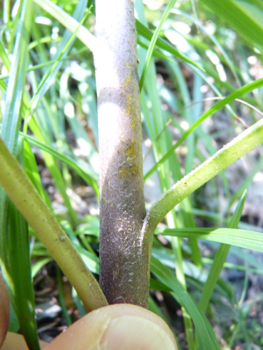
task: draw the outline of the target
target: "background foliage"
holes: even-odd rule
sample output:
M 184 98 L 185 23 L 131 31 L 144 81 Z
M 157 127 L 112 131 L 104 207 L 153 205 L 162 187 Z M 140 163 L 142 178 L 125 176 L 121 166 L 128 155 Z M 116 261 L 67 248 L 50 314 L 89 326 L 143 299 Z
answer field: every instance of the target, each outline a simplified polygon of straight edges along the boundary
M 13 2 L 3 0 L 0 50 L 1 62 L 1 137 L 17 157 L 46 204 L 50 207 L 90 270 L 97 276 L 99 247 L 98 190 L 98 132 L 95 77 L 92 52 L 94 43 L 95 5 L 90 1 L 36 1 Z M 138 64 L 141 92 L 141 105 L 144 142 L 145 195 L 147 207 L 185 175 L 212 155 L 225 144 L 262 117 L 262 38 L 263 8 L 260 0 L 246 1 L 185 1 L 147 0 L 135 2 L 138 38 Z M 181 349 L 196 349 L 195 329 L 201 349 L 261 349 L 263 344 L 262 259 L 263 246 L 262 231 L 262 147 L 259 146 L 180 203 L 157 228 L 153 246 L 151 293 L 149 308 L 164 318 L 172 328 Z M 19 296 L 11 298 L 14 311 L 9 328 L 17 332 L 20 314 L 25 312 L 21 307 L 20 293 L 26 285 L 36 303 L 39 334 L 44 336 L 40 325 L 54 323 L 45 334 L 47 340 L 54 335 L 54 329 L 70 323 L 85 313 L 82 303 L 54 263 L 52 257 L 11 204 L 8 208 L 9 226 L 9 247 L 2 245 L 1 262 L 9 260 L 11 250 L 16 265 L 26 263 L 23 269 L 27 282 L 18 280 L 12 292 L 12 281 L 18 274 L 16 269 L 11 267 L 15 276 L 9 276 L 10 293 Z M 237 99 L 207 118 L 203 118 L 201 126 L 194 129 L 176 150 L 174 144 L 199 117 L 220 99 L 242 87 L 242 101 Z M 58 305 L 50 301 L 51 296 L 58 298 L 63 317 L 50 313 L 48 306 Z M 27 246 L 27 229 L 29 234 L 30 267 L 25 257 L 29 254 L 24 248 L 21 256 L 21 241 Z M 84 20 L 84 26 L 73 32 L 91 5 L 93 5 Z M 0 209 L 3 225 L 7 212 L 3 204 Z M 33 322 L 25 332 L 32 334 L 36 327 Z M 33 305 L 28 316 L 34 318 Z M 33 296 L 30 272 L 32 276 L 35 298 Z M 248 86 L 256 80 L 258 85 Z M 6 200 L 2 191 L 2 201 Z

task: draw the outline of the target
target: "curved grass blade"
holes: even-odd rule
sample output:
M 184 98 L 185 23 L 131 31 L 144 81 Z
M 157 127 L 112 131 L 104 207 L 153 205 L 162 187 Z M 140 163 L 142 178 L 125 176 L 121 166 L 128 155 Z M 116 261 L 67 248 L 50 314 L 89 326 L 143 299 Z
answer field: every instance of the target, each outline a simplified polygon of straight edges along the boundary
M 186 131 L 176 143 L 152 168 L 144 177 L 144 180 L 148 179 L 158 168 L 158 167 L 172 155 L 176 148 L 178 148 L 187 137 L 206 119 L 220 109 L 237 98 L 254 90 L 258 88 L 263 86 L 263 77 L 251 83 L 246 85 L 232 93 L 228 96 L 222 100 L 217 103 L 200 117 L 197 121 L 193 123 L 191 127 Z
M 10 299 L 18 319 L 21 331 L 25 338 L 30 349 L 39 349 L 36 323 L 35 318 L 35 312 L 34 293 L 31 281 L 31 263 L 29 249 L 28 226 L 24 218 L 11 201 L 8 198 L 7 203 L 7 209 L 8 225 L 6 230 L 5 257 L 3 258 L 2 267 L 4 275 L 7 280 Z
M 31 17 L 31 0 L 26 0 L 23 9 L 21 18 L 19 22 L 19 26 L 16 43 L 14 50 L 14 58 L 11 67 L 9 80 L 6 95 L 5 108 L 2 120 L 2 129 L 1 136 L 11 153 L 15 153 L 16 149 L 18 132 L 20 126 L 21 116 L 20 112 L 21 108 L 23 91 L 25 82 L 26 72 L 28 61 L 27 43 L 30 30 L 30 26 L 27 22 L 31 22 L 30 15 Z M 25 7 L 29 9 L 25 15 Z
M 204 286 L 201 297 L 199 305 L 199 309 L 204 313 L 205 313 L 207 307 L 218 279 L 230 249 L 232 245 L 225 244 L 221 244 L 217 252 L 210 270 L 208 278 Z M 242 214 L 245 202 L 246 196 L 246 190 L 242 196 L 229 223 L 228 226 L 230 228 L 237 228 Z
M 182 243 L 180 238 L 173 238 L 171 243 L 173 248 L 176 265 L 176 276 L 183 287 L 187 290 L 186 280 L 184 276 L 182 252 Z M 178 217 L 174 221 L 177 227 L 179 219 L 182 223 L 178 226 L 184 226 L 195 227 L 195 221 L 192 212 L 192 205 L 190 196 L 180 204 Z M 174 65 L 168 64 L 173 74 L 178 85 L 178 90 L 180 91 L 184 105 L 189 105 L 191 100 L 185 79 L 184 78 L 178 63 L 174 61 Z M 188 314 L 184 308 L 182 308 L 186 336 L 189 349 L 190 350 L 194 349 L 194 334 L 192 324 Z M 187 140 L 187 147 L 188 151 L 186 157 L 184 167 L 185 172 L 192 170 L 194 153 L 195 148 L 194 145 L 195 142 L 193 133 Z M 201 268 L 202 264 L 200 250 L 196 239 L 189 239 L 189 245 L 191 249 L 191 257 L 195 265 Z M 175 153 L 169 160 L 169 161 L 174 183 L 183 177 L 178 160 Z M 185 119 L 187 120 L 190 125 L 195 117 L 194 111 L 186 110 L 183 114 Z M 172 147 L 172 139 L 169 144 L 168 148 Z
M 232 61 L 227 53 L 223 47 L 212 33 L 210 33 L 206 30 L 205 26 L 201 24 L 201 23 L 198 19 L 193 17 L 185 12 L 182 11 L 178 9 L 174 9 L 170 12 L 181 15 L 187 18 L 197 25 L 197 27 L 203 31 L 218 48 L 219 50 L 222 54 L 229 67 L 232 72 L 235 79 L 239 87 L 241 86 L 236 70 Z
M 54 260 L 50 257 L 43 258 L 42 256 L 41 260 L 38 260 L 32 264 L 32 269 L 31 267 L 32 273 L 32 279 L 34 279 L 34 278 L 41 269 L 42 268 L 50 262 Z
M 63 291 L 63 287 L 62 272 L 60 268 L 57 268 L 57 280 L 58 292 L 59 302 L 62 309 L 62 313 L 66 321 L 68 327 L 69 326 L 72 324 L 72 321 L 68 312 L 67 305 L 65 298 L 64 292 Z
M 54 64 L 58 60 L 50 60 L 46 62 L 45 62 L 32 66 L 28 67 L 26 71 L 27 72 L 38 70 L 42 68 L 47 67 Z M 64 56 L 60 58 L 60 61 L 65 61 L 77 56 L 89 50 L 87 49 L 89 48 L 85 47 L 83 48 L 82 48 L 69 55 Z M 8 78 L 9 76 L 9 74 L 3 74 L 5 75 L 0 75 L 0 81 Z
M 45 202 L 50 208 L 52 207 L 50 199 L 44 189 L 42 185 L 40 176 L 38 170 L 36 161 L 29 144 L 27 140 L 25 138 L 23 143 L 24 159 L 24 168 L 27 174 L 37 190 Z
M 20 328 L 27 342 L 30 349 L 40 349 L 38 340 L 36 323 L 34 315 L 34 300 L 33 287 L 31 281 L 31 274 L 27 224 L 23 217 L 7 197 L 3 189 L 0 187 L 0 248 L 1 262 L 4 273 L 4 276 L 7 281 L 10 293 L 10 298 L 19 321 Z M 20 127 L 21 117 L 21 109 L 28 57 L 27 45 L 29 40 L 32 11 L 32 4 L 31 0 L 25 0 L 22 5 L 22 9 L 16 33 L 16 40 L 14 48 L 13 57 L 7 89 L 4 114 L 3 113 L 1 136 L 10 152 L 17 155 L 21 152 L 22 146 L 18 144 L 18 131 Z M 8 69 L 8 61 L 6 56 L 6 64 Z
M 181 229 L 172 229 L 156 230 L 156 234 L 160 234 L 168 236 L 173 236 L 189 238 L 194 238 L 209 241 L 222 243 L 239 247 L 253 250 L 263 252 L 263 236 L 261 232 L 257 232 L 255 231 L 238 229 L 228 228 L 185 228 Z
M 174 185 L 159 198 L 151 207 L 144 222 L 142 231 L 146 238 L 152 235 L 157 226 L 170 211 L 185 198 L 205 183 L 210 180 L 228 166 L 247 153 L 262 143 L 263 119 L 262 119 L 244 131 L 238 136 L 217 152 L 210 158 Z
M 10 68 L 10 62 L 5 50 L 4 46 L 3 45 L 1 40 L 0 43 L 0 56 L 3 64 L 9 72 Z
M 63 199 L 65 206 L 67 209 L 73 226 L 77 225 L 78 217 L 77 219 L 77 214 L 74 209 L 73 209 L 68 195 L 66 191 L 66 188 L 65 181 L 62 175 L 59 167 L 55 158 L 51 154 L 47 153 L 43 153 L 43 158 L 44 156 L 45 163 L 50 172 L 52 177 L 54 180 L 55 184 L 59 191 Z M 50 142 L 48 136 L 49 135 L 44 135 L 43 136 L 42 131 L 39 126 L 36 122 L 34 116 L 30 121 L 30 128 L 31 130 L 34 134 L 37 139 L 42 141 L 44 143 L 48 143 Z
M 176 49 L 169 43 L 165 40 L 160 37 L 157 38 L 156 45 L 157 47 L 166 51 L 187 63 L 189 63 L 203 71 L 203 68 L 201 67 L 193 61 L 184 55 L 179 51 Z M 146 40 L 151 40 L 154 34 L 142 23 L 138 20 L 136 18 L 136 28 L 139 35 L 143 36 Z
M 200 0 L 207 6 L 216 14 L 221 18 L 225 20 L 236 30 L 239 35 L 243 36 L 246 41 L 251 45 L 256 45 L 261 51 L 263 48 L 262 42 L 263 28 L 263 6 L 262 1 L 258 0 L 241 1 L 231 0 Z
M 56 61 L 44 77 L 40 83 L 38 88 L 31 101 L 28 107 L 28 112 L 31 113 L 31 107 L 35 108 L 38 102 L 44 95 L 52 83 L 53 79 L 59 70 L 62 64 L 61 59 L 66 56 L 73 44 L 75 40 L 78 31 L 86 19 L 90 11 L 90 8 L 84 16 L 72 34 L 68 31 L 65 32 L 61 43 L 59 47 L 57 56 Z M 87 1 L 85 0 L 79 2 L 74 12 L 73 16 L 77 20 L 83 12 L 85 10 Z M 26 124 L 27 122 L 27 116 L 26 114 Z
M 88 169 L 86 163 L 86 171 L 83 170 L 83 166 L 78 165 L 75 160 L 70 159 L 70 157 L 66 155 L 64 155 L 58 152 L 53 148 L 30 136 L 23 133 L 21 133 L 28 141 L 29 143 L 50 154 L 56 158 L 60 160 L 69 166 L 87 183 L 91 185 L 95 192 L 98 200 L 99 196 L 99 189 L 98 185 L 96 181 L 98 180 L 96 175 L 90 170 Z
M 46 0 L 33 0 L 34 2 L 56 19 L 64 26 L 68 29 L 73 33 L 75 31 L 79 24 L 75 19 L 60 8 L 57 5 L 50 1 Z M 88 47 L 91 51 L 93 51 L 95 47 L 95 37 L 83 26 L 81 26 L 76 34 L 76 37 L 83 42 L 84 45 Z
M 10 36 L 10 40 L 8 43 L 8 52 L 12 52 L 14 47 L 14 43 L 16 38 L 16 34 L 18 29 L 19 24 L 19 20 L 22 10 L 23 3 L 22 1 L 18 3 L 18 7 L 15 15 L 12 22 L 12 30 Z
M 255 168 L 252 171 L 246 178 L 244 181 L 235 192 L 232 197 L 229 203 L 228 207 L 229 211 L 232 205 L 238 198 L 244 190 L 248 188 L 249 184 L 250 184 L 257 173 L 262 169 L 263 161 L 263 157 L 262 155 L 260 159 L 257 159 Z
M 49 87 L 50 83 L 57 72 L 61 65 L 60 61 L 63 57 L 62 56 L 69 50 L 70 46 L 75 38 L 77 33 L 81 30 L 82 26 L 81 25 L 85 19 L 89 12 L 88 10 L 87 13 L 79 24 L 74 18 L 73 20 L 78 24 L 74 30 L 73 35 L 67 31 L 65 33 L 61 44 L 60 45 L 60 51 L 56 60 L 52 67 L 44 77 L 41 82 L 30 103 L 26 103 L 27 107 L 26 106 L 24 129 L 25 131 L 27 128 L 27 123 L 29 114 L 31 114 L 31 108 L 35 108 L 38 101 L 45 93 Z M 67 194 L 66 189 L 66 185 L 55 159 L 46 153 L 44 157 L 47 167 L 48 167 L 57 187 L 63 199 L 65 205 L 67 209 L 73 225 L 74 226 L 76 225 L 78 219 L 76 213 L 72 207 L 71 202 Z M 50 140 L 49 135 L 45 134 L 39 127 L 39 126 L 35 121 L 33 116 L 29 123 L 31 130 L 39 140 L 44 142 L 50 144 Z M 76 19 L 81 18 L 86 6 L 86 0 L 83 0 L 78 3 L 75 10 L 73 15 Z M 57 119 L 52 119 L 52 113 L 50 113 L 51 117 L 50 117 L 54 123 L 57 123 Z M 44 2 L 44 6 L 47 3 L 52 7 L 49 2 Z M 44 106 L 48 107 L 48 103 Z M 44 100 L 41 101 L 44 103 Z
M 151 260 L 151 270 L 154 275 L 164 284 L 169 288 L 173 290 L 174 296 L 177 300 L 187 311 L 191 317 L 195 325 L 196 331 L 198 335 L 200 343 L 200 348 L 203 350 L 219 350 L 220 348 L 212 328 L 204 315 L 200 312 L 192 299 L 175 277 L 172 272 L 152 255 Z
M 149 66 L 152 56 L 154 48 L 160 33 L 163 25 L 168 16 L 176 1 L 177 0 L 170 0 L 170 1 L 166 8 L 158 25 L 156 29 L 155 30 L 150 42 L 146 57 L 144 66 L 142 72 L 139 84 L 140 90 L 142 90 L 146 76 Z

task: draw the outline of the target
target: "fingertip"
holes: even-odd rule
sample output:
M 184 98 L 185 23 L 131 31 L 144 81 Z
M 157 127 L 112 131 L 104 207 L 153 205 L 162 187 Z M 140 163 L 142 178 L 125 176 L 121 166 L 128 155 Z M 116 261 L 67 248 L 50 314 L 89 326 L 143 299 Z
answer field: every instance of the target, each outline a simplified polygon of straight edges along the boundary
M 145 350 L 157 350 L 161 349 L 172 350 L 176 350 L 177 348 L 170 334 L 170 330 L 164 329 L 154 322 L 150 320 L 138 316 L 130 315 L 125 315 L 111 320 L 101 340 L 100 345 L 102 350 L 114 350 L 119 349 L 132 350 L 136 349 Z

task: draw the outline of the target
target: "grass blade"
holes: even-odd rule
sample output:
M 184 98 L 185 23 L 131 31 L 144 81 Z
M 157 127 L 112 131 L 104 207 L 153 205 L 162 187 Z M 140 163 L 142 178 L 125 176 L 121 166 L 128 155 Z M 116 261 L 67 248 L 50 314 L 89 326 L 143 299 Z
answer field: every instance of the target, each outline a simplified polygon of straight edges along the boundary
M 241 1 L 229 0 L 200 0 L 221 18 L 225 19 L 239 34 L 243 36 L 250 45 L 257 45 L 262 51 L 263 20 L 263 3 L 259 0 Z
M 25 338 L 30 349 L 39 349 L 37 330 L 35 318 L 35 311 L 34 294 L 31 279 L 31 263 L 29 249 L 28 226 L 24 218 L 16 208 L 12 202 L 8 199 L 7 202 L 7 209 L 8 225 L 7 227 L 5 248 L 7 257 L 2 258 L 3 262 L 2 266 L 5 278 L 6 278 L 11 302 L 13 306 L 18 319 L 21 331 Z
M 50 86 L 55 76 L 59 70 L 62 64 L 61 59 L 66 56 L 74 42 L 77 33 L 83 23 L 86 19 L 90 11 L 88 10 L 72 34 L 70 32 L 66 32 L 60 45 L 60 49 L 58 50 L 58 54 L 55 62 L 48 72 L 43 78 L 39 85 L 39 86 L 30 103 L 28 107 L 28 113 L 31 114 L 31 108 L 35 108 L 38 102 L 44 95 Z M 76 15 L 78 15 L 79 10 L 80 10 L 84 7 L 85 9 L 85 3 L 88 1 L 82 1 L 78 3 L 76 10 Z M 27 119 L 28 115 L 26 115 L 26 123 Z
M 72 168 L 84 181 L 92 186 L 96 194 L 98 200 L 99 196 L 99 188 L 97 182 L 97 175 L 93 173 L 93 172 L 88 166 L 85 162 L 83 165 L 80 161 L 77 165 L 77 160 L 73 159 L 72 159 L 68 156 L 64 155 L 60 153 L 50 146 L 49 146 L 38 140 L 37 140 L 31 136 L 21 133 L 26 138 L 30 144 L 34 145 L 40 149 L 48 153 L 56 158 L 60 160 Z
M 214 289 L 222 269 L 231 246 L 226 244 L 221 244 L 217 252 L 207 280 L 204 287 L 200 301 L 199 305 L 199 309 L 204 313 L 208 305 Z M 246 196 L 246 190 L 242 196 L 234 213 L 228 225 L 229 228 L 237 228 L 241 217 L 245 202 Z
M 263 86 L 263 79 L 259 79 L 246 85 L 232 93 L 228 96 L 216 104 L 206 112 L 187 130 L 176 143 L 152 168 L 144 177 L 145 180 L 149 178 L 158 168 L 161 164 L 171 156 L 176 148 L 178 148 L 187 137 L 206 119 L 220 109 L 237 98 L 254 90 L 258 88 Z
M 172 229 L 156 230 L 156 234 L 161 234 L 169 236 L 173 236 L 191 238 L 201 239 L 207 241 L 217 242 L 231 245 L 243 248 L 250 249 L 261 252 L 263 252 L 263 236 L 261 232 L 257 232 L 255 231 L 238 229 L 228 228 L 195 228 L 197 229 L 189 228 L 185 228 L 183 229 Z
M 163 25 L 168 16 L 176 1 L 177 0 L 170 0 L 170 1 L 166 8 L 164 12 L 157 28 L 156 28 L 154 33 L 151 39 L 147 53 L 144 66 L 142 72 L 139 84 L 140 90 L 142 90 L 146 76 L 149 66 L 152 56 L 154 48 L 158 38 Z
M 73 17 L 69 15 L 59 7 L 57 5 L 50 1 L 46 0 L 34 0 L 34 2 L 56 19 L 63 25 L 73 33 L 75 31 L 79 24 Z M 77 38 L 81 40 L 85 46 L 86 46 L 92 51 L 94 50 L 95 46 L 95 37 L 83 26 L 81 26 L 76 34 Z
M 168 42 L 160 37 L 157 38 L 156 45 L 157 47 L 166 51 L 177 57 L 185 62 L 189 63 L 193 65 L 202 70 L 204 70 L 202 68 L 193 61 L 176 49 Z M 138 20 L 136 20 L 136 28 L 139 34 L 148 40 L 151 40 L 154 34 L 142 23 Z
M 0 188 L 0 248 L 1 262 L 5 278 L 8 284 L 10 294 L 10 298 L 20 324 L 20 328 L 30 348 L 35 350 L 40 349 L 38 340 L 36 323 L 34 315 L 34 298 L 33 289 L 31 281 L 31 274 L 27 223 L 8 198 L 2 188 Z M 22 99 L 25 81 L 28 58 L 27 46 L 29 40 L 32 9 L 32 4 L 31 0 L 25 0 L 22 5 L 21 15 L 18 24 L 12 62 L 6 96 L 5 107 L 2 122 L 1 136 L 10 152 L 18 155 L 22 148 L 22 145 L 18 143 L 18 132 L 20 127 Z M 5 63 L 8 69 L 8 58 L 3 54 Z
M 220 349 L 217 341 L 215 335 L 211 326 L 203 314 L 200 312 L 190 296 L 189 295 L 177 280 L 170 270 L 161 263 L 156 258 L 152 256 L 151 261 L 151 270 L 162 283 L 173 290 L 175 297 L 178 301 L 187 311 L 191 317 L 195 325 L 197 334 L 198 334 L 200 342 L 200 348 L 203 350 L 211 350 Z

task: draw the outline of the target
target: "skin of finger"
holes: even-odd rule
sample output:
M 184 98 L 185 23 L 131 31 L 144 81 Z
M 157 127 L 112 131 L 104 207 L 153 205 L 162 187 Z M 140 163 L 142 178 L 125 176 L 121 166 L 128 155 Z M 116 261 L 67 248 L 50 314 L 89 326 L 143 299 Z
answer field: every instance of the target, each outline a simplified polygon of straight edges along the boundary
M 90 313 L 83 317 L 68 328 L 65 332 L 61 334 L 46 347 L 45 350 L 72 350 L 73 348 L 79 350 L 114 350 L 122 348 L 126 350 L 134 349 L 147 350 L 155 350 L 159 349 L 174 350 L 178 350 L 172 334 L 166 323 L 159 317 L 150 311 L 138 306 L 126 304 L 117 304 L 101 308 Z
M 167 332 L 160 327 L 155 323 L 146 319 L 137 316 L 125 315 L 112 320 L 109 324 L 101 340 L 100 347 L 103 350 L 112 350 L 119 349 L 132 350 L 136 349 L 145 350 L 158 350 L 162 349 L 171 350 L 176 350 L 174 343 L 171 338 L 167 336 Z
M 9 323 L 10 311 L 10 306 L 7 288 L 3 280 L 1 274 L 0 276 L 0 348 L 4 341 L 7 331 Z

